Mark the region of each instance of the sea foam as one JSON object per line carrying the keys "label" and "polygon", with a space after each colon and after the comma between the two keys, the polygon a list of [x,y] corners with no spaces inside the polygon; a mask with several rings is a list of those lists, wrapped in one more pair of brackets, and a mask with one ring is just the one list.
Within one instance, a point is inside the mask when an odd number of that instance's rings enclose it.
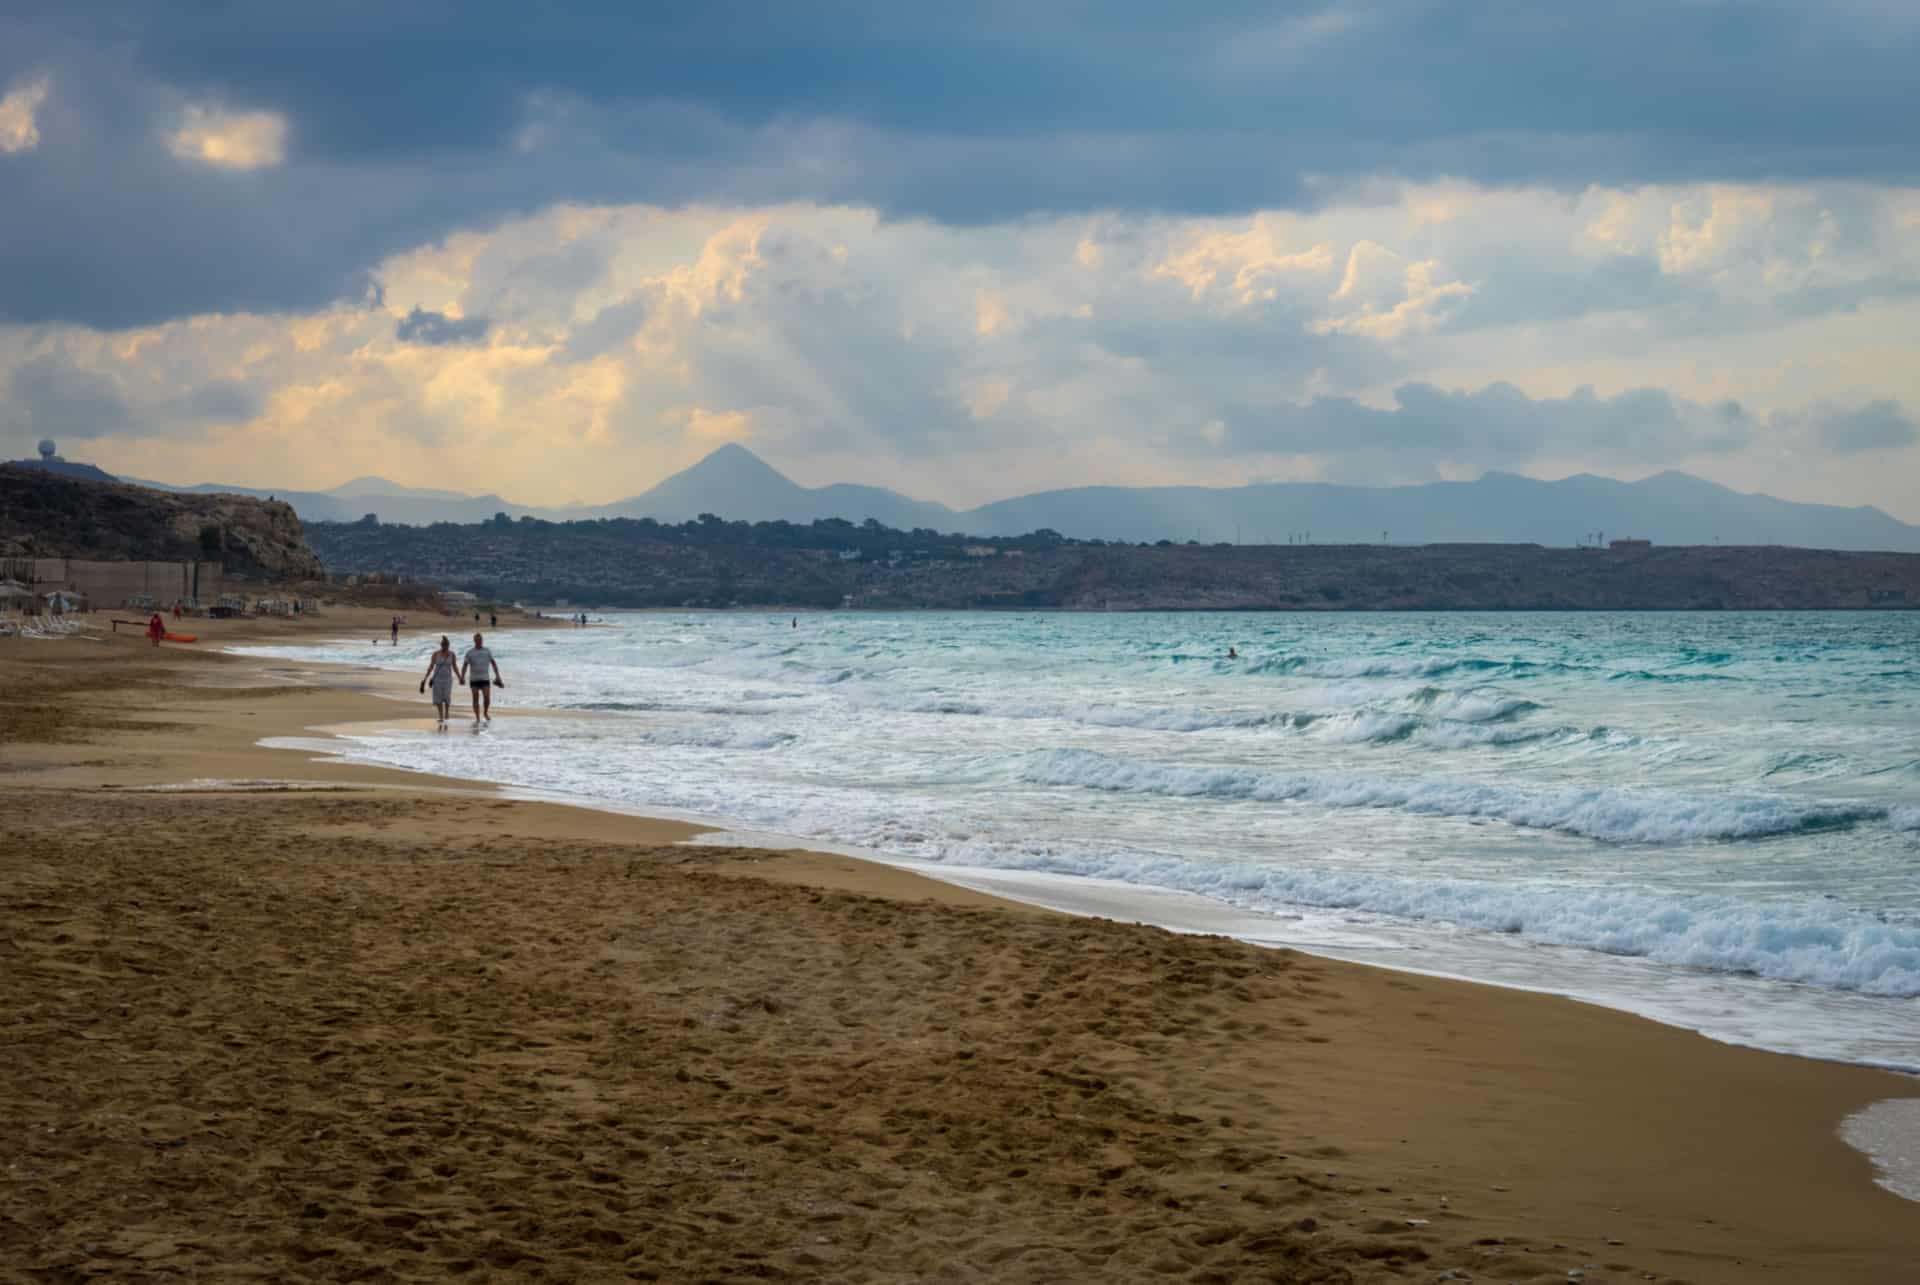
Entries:
{"label": "sea foam", "polygon": [[1334,910],[1471,929],[1684,967],[1896,998],[1920,997],[1920,928],[1890,923],[1818,902],[1762,903],[1727,897],[1692,897],[1615,887],[1515,885],[1463,879],[1427,879],[1379,873],[1205,862],[1168,855],[1081,852],[1050,847],[994,854],[970,843],[949,854],[927,852],[930,857],[1174,888],[1260,911]]}
{"label": "sea foam", "polygon": [[1532,829],[1562,831],[1617,844],[1741,839],[1840,827],[1889,817],[1886,809],[1850,804],[1807,804],[1769,796],[1701,795],[1665,790],[1623,787],[1589,789],[1517,786],[1435,778],[1400,780],[1353,773],[1272,773],[1225,767],[1201,767],[1133,761],[1086,750],[1058,749],[1033,752],[1022,760],[1016,775],[1025,783],[1147,795],[1304,803],[1336,808],[1380,808],[1425,815],[1493,819]]}

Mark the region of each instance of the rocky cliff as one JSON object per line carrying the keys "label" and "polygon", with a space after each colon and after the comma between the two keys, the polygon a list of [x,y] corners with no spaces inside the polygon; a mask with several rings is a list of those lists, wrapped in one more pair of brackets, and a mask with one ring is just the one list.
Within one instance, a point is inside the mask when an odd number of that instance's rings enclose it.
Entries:
{"label": "rocky cliff", "polygon": [[229,575],[288,582],[325,578],[325,568],[306,542],[300,520],[288,504],[229,494],[187,494],[158,491],[126,484],[83,481],[36,468],[0,465],[0,557],[66,557],[105,560],[220,561]]}

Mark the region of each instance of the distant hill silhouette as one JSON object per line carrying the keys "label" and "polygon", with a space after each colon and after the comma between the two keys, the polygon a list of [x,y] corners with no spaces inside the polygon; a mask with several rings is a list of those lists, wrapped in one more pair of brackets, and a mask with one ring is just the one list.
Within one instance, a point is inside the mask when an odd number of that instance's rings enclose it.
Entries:
{"label": "distant hill silhouette", "polygon": [[945,505],[915,500],[886,489],[847,483],[807,489],[793,482],[745,447],[730,443],[639,496],[589,510],[543,510],[539,514],[557,519],[573,516],[651,517],[663,522],[682,522],[708,512],[731,519],[802,522],[834,517],[860,522],[870,519],[901,529],[920,527],[955,530],[956,513]]}
{"label": "distant hill silhouette", "polygon": [[207,483],[185,486],[132,478],[121,479],[136,485],[183,494],[232,494],[261,499],[274,498],[291,504],[305,522],[341,522],[358,520],[371,512],[382,521],[426,526],[437,522],[470,523],[485,520],[502,511],[516,515],[530,511],[527,506],[513,504],[497,495],[470,496],[450,491],[410,488],[376,477],[362,477],[327,491],[314,492]]}
{"label": "distant hill silhouette", "polygon": [[1739,492],[1683,473],[1665,472],[1634,483],[1584,474],[1553,482],[1493,471],[1477,480],[1388,488],[1292,483],[1240,487],[1082,488],[1044,492],[991,504],[960,516],[967,528],[985,534],[1011,534],[1044,526],[1081,538],[1285,544],[1294,533],[1308,533],[1313,543],[1417,543],[1478,542],[1572,545],[1591,535],[1645,537],[1659,544],[1789,545],[1852,550],[1920,551],[1920,530],[1870,506],[1853,508],[1792,502]]}
{"label": "distant hill silhouette", "polygon": [[[1285,483],[1232,487],[1087,487],[1042,491],[962,511],[876,487],[844,484],[813,488],[799,486],[743,446],[730,443],[643,493],[611,504],[557,508],[519,505],[495,495],[467,497],[364,477],[324,493],[273,491],[309,521],[353,521],[370,512],[388,523],[475,522],[499,512],[561,520],[601,517],[651,517],[663,522],[684,522],[706,511],[730,520],[807,522],[828,518],[1003,537],[1048,528],[1079,539],[1280,544],[1305,536],[1315,544],[1491,542],[1569,546],[1594,536],[1647,538],[1658,544],[1792,545],[1811,548],[1920,552],[1920,527],[1899,521],[1877,508],[1809,504],[1744,493],[1682,473],[1668,471],[1633,483],[1584,474],[1550,482],[1494,471],[1475,481],[1383,488],[1315,483]],[[204,485],[170,489],[266,496],[261,489]]]}
{"label": "distant hill silhouette", "polygon": [[38,470],[66,477],[99,482],[114,482],[120,480],[91,464],[65,460],[56,456],[52,458],[35,458],[0,462],[22,468]]}

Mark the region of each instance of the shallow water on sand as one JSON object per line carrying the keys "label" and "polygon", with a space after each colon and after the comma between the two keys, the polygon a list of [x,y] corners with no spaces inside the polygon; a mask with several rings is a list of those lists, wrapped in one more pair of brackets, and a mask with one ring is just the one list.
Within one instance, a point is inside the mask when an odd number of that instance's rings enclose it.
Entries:
{"label": "shallow water on sand", "polygon": [[[676,811],[1022,883],[1031,899],[1071,904],[1077,888],[1170,889],[1231,916],[1239,934],[1425,970],[1564,991],[1769,1048],[1920,1068],[1920,614],[856,615],[685,614],[614,616],[604,628],[493,635],[514,709],[599,710],[605,719],[504,719],[485,736],[357,736],[335,748],[355,759]],[[429,645],[251,648],[256,653],[421,670]],[[1143,919],[1175,913],[1142,892]]]}

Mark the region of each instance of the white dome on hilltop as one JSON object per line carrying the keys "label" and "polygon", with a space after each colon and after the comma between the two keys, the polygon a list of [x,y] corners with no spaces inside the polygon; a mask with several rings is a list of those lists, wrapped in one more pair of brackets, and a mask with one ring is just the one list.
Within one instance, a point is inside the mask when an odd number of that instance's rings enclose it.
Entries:
{"label": "white dome on hilltop", "polygon": [[56,443],[51,439],[42,439],[38,444],[38,452],[43,459],[51,460],[56,457]]}

